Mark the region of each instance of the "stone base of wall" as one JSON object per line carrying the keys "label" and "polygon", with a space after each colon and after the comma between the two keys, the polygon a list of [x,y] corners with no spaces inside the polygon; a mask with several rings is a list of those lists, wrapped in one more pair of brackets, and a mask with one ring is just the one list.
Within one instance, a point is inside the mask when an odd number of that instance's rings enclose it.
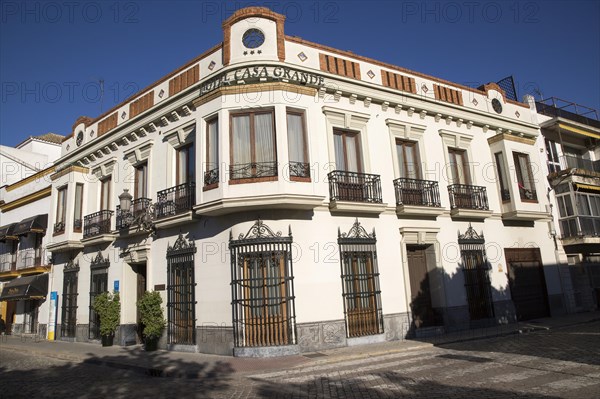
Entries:
{"label": "stone base of wall", "polygon": [[234,343],[233,336],[233,328],[224,326],[212,325],[205,325],[196,328],[196,343],[197,351],[201,353],[215,354],[220,355],[231,356],[233,353]]}
{"label": "stone base of wall", "polygon": [[121,346],[128,346],[137,344],[137,324],[121,324],[116,331],[114,343]]}
{"label": "stone base of wall", "polygon": [[552,295],[548,295],[548,302],[551,316],[559,316],[567,314],[567,311],[565,306],[563,294],[554,294]]}
{"label": "stone base of wall", "polygon": [[493,303],[494,309],[495,317],[497,324],[509,324],[517,322],[516,310],[514,304],[512,300],[505,300],[503,301],[498,301]]}
{"label": "stone base of wall", "polygon": [[309,323],[302,323],[297,325],[297,341],[301,352],[310,352],[347,346],[345,320],[336,320],[334,321],[329,321]]}
{"label": "stone base of wall", "polygon": [[445,330],[449,332],[458,331],[470,328],[470,317],[468,308],[465,304],[465,306],[459,306],[442,308]]}
{"label": "stone base of wall", "polygon": [[285,346],[254,347],[249,347],[233,348],[233,355],[237,357],[251,357],[255,358],[276,357],[294,355],[300,354],[300,350],[298,345],[287,345]]}

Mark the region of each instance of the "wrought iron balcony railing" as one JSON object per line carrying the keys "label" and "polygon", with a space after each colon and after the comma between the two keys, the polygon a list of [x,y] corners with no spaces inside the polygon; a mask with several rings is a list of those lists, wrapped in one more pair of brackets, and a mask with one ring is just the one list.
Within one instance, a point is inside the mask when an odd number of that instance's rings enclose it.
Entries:
{"label": "wrought iron balcony railing", "polygon": [[308,163],[298,162],[290,162],[289,165],[289,169],[290,177],[295,177],[310,178],[311,174],[310,173],[310,166]]}
{"label": "wrought iron balcony railing", "polygon": [[54,224],[54,228],[53,230],[55,235],[61,234],[65,232],[65,229],[66,225],[64,221],[60,221]]}
{"label": "wrought iron balcony railing", "polygon": [[84,216],[84,226],[83,237],[87,238],[110,233],[111,229],[111,219],[114,212],[110,210],[104,210],[88,215]]}
{"label": "wrought iron balcony railing", "polygon": [[75,219],[74,221],[73,228],[75,232],[81,232],[82,228],[82,219]]}
{"label": "wrought iron balcony railing", "polygon": [[184,183],[168,189],[157,192],[157,201],[155,205],[156,213],[156,217],[159,218],[180,214],[191,210],[195,202],[195,185],[194,181],[189,183]]}
{"label": "wrought iron balcony railing", "polygon": [[152,200],[148,198],[138,198],[133,200],[130,209],[121,209],[120,206],[117,206],[116,211],[116,228],[119,229],[128,228],[138,217],[146,212],[146,209],[152,207]]}
{"label": "wrought iron balcony railing", "polygon": [[588,216],[576,216],[568,218],[560,219],[560,225],[562,236],[562,238],[585,237],[596,237],[600,236],[600,217]]}
{"label": "wrought iron balcony railing", "polygon": [[204,173],[204,186],[209,186],[220,183],[219,182],[219,167],[209,170]]}
{"label": "wrought iron balcony railing", "polygon": [[572,155],[563,155],[560,160],[562,170],[569,169],[579,169],[591,171],[600,173],[600,161],[594,161],[580,157]]}
{"label": "wrought iron balcony railing", "polygon": [[278,175],[277,165],[277,161],[271,161],[267,162],[257,162],[241,164],[234,164],[230,166],[229,171],[231,180],[250,178],[271,177]]}
{"label": "wrought iron balcony railing", "polygon": [[375,203],[382,203],[381,179],[379,175],[336,170],[328,174],[330,196],[331,200]]}
{"label": "wrought iron balcony railing", "polygon": [[537,201],[537,195],[536,190],[531,189],[527,189],[523,187],[519,186],[519,191],[521,200],[530,201]]}
{"label": "wrought iron balcony railing", "polygon": [[17,251],[17,256],[16,269],[24,269],[43,265],[45,257],[45,250],[41,248],[28,248]]}
{"label": "wrought iron balcony railing", "polygon": [[397,178],[394,182],[396,197],[396,205],[409,205],[435,207],[441,207],[439,188],[438,182],[425,180],[406,178]]}
{"label": "wrought iron balcony railing", "polygon": [[489,206],[487,197],[486,188],[482,186],[478,186],[461,184],[448,185],[448,189],[450,200],[451,209],[464,209],[485,210],[489,210]]}

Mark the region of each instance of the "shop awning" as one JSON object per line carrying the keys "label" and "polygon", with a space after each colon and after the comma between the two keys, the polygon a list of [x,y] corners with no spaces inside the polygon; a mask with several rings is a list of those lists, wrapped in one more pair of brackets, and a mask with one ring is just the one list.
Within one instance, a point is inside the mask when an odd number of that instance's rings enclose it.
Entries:
{"label": "shop awning", "polygon": [[45,233],[47,225],[48,214],[43,214],[39,215],[25,219],[18,223],[14,229],[13,234],[16,235],[22,235],[30,233]]}
{"label": "shop awning", "polygon": [[46,297],[48,286],[48,273],[43,274],[17,278],[5,284],[0,295],[0,301],[5,301],[27,299],[41,299]]}
{"label": "shop awning", "polygon": [[0,227],[0,242],[3,242],[8,239],[18,239],[18,238],[14,233],[14,228],[16,227],[17,223],[13,223]]}
{"label": "shop awning", "polygon": [[576,184],[577,189],[580,189],[594,191],[600,191],[600,187],[598,186],[589,185],[577,183]]}

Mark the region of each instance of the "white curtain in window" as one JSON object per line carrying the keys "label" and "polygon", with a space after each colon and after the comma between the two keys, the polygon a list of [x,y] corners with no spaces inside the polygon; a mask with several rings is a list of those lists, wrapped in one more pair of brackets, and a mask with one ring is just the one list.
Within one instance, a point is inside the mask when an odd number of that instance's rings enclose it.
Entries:
{"label": "white curtain in window", "polygon": [[272,113],[266,114],[256,114],[254,117],[255,139],[256,162],[271,162],[275,161],[274,136],[273,132]]}
{"label": "white curtain in window", "polygon": [[347,136],[345,137],[347,156],[347,171],[354,172],[359,172],[359,161],[357,158],[357,136]]}
{"label": "white curtain in window", "polygon": [[415,156],[414,149],[413,145],[407,144],[406,146],[405,144],[406,158],[407,166],[406,177],[413,179],[417,178]]}
{"label": "white curtain in window", "polygon": [[218,122],[215,120],[208,125],[208,152],[207,157],[208,161],[207,166],[207,170],[211,170],[218,167]]}
{"label": "white curtain in window", "polygon": [[83,190],[83,186],[82,184],[78,184],[76,185],[75,196],[75,206],[74,219],[79,221],[82,217],[82,202]]}
{"label": "white curtain in window", "polygon": [[247,164],[251,162],[250,124],[250,117],[246,115],[247,116],[237,116],[233,117],[233,164]]}
{"label": "white curtain in window", "polygon": [[520,155],[518,158],[519,167],[523,181],[518,183],[520,183],[523,185],[523,188],[529,190],[533,191],[533,185],[531,181],[530,182],[529,165],[529,160],[527,156]]}
{"label": "white curtain in window", "polygon": [[299,162],[306,163],[302,117],[303,116],[296,114],[287,114],[288,144],[289,162]]}
{"label": "white curtain in window", "polygon": [[177,171],[178,169],[177,183],[180,184],[187,183],[188,152],[186,147],[178,151],[177,150],[178,156],[178,166]]}
{"label": "white curtain in window", "polygon": [[335,134],[334,137],[335,159],[336,166],[336,170],[346,170],[345,160],[344,159],[344,155],[343,136]]}

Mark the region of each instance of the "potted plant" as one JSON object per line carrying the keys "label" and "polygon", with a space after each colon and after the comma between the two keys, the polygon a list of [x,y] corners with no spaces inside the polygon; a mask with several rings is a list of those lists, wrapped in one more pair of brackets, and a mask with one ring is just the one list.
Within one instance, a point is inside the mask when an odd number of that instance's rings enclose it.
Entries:
{"label": "potted plant", "polygon": [[143,336],[146,351],[156,350],[157,348],[158,341],[162,334],[166,324],[166,320],[164,319],[162,307],[162,299],[159,292],[153,291],[146,291],[137,303],[140,319],[143,326],[142,336]]}
{"label": "potted plant", "polygon": [[114,334],[120,322],[120,299],[118,291],[112,294],[108,292],[103,292],[95,297],[94,300],[93,307],[100,319],[100,333],[102,340],[102,346],[112,346],[113,344]]}

